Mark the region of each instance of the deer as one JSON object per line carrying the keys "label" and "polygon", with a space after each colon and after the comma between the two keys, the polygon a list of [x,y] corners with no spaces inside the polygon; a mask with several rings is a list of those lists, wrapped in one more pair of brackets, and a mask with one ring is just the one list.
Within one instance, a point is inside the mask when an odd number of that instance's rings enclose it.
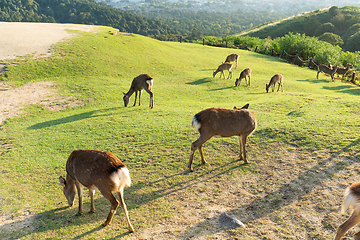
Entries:
{"label": "deer", "polygon": [[277,84],[278,82],[278,87],[277,92],[278,92],[281,85],[282,91],[283,93],[283,76],[280,74],[275,74],[270,80],[269,84],[266,84],[266,92],[268,93],[270,86],[272,87],[272,92],[274,92],[276,82]]}
{"label": "deer", "polygon": [[102,194],[111,204],[110,211],[104,225],[105,226],[110,224],[119,204],[118,200],[114,196],[111,192],[117,192],[118,196],[128,224],[130,233],[135,231],[130,221],[124,198],[124,188],[131,185],[131,180],[128,168],[113,154],[111,152],[94,150],[83,150],[74,150],[68,158],[66,165],[66,180],[61,176],[59,177],[59,181],[63,188],[63,192],[71,208],[73,206],[75,197],[77,190],[79,201],[79,207],[76,215],[78,216],[82,215],[83,211],[82,204],[83,186],[88,187],[91,200],[90,214],[95,212],[94,199],[95,190],[98,189]]}
{"label": "deer", "polygon": [[[235,85],[235,86],[239,86],[241,82],[242,79],[245,79],[246,85],[249,86],[250,86],[250,78],[252,70],[251,68],[247,68],[243,70],[240,74],[239,78],[237,80],[236,78]],[[247,83],[247,81],[246,77],[248,77],[249,81],[249,83]]]}
{"label": "deer", "polygon": [[336,66],[336,65],[331,68],[330,67],[323,64],[320,64],[318,67],[317,78],[318,80],[318,76],[320,72],[322,72],[330,75],[332,80],[333,82],[334,80],[334,74],[338,69],[340,67]]}
{"label": "deer", "polygon": [[[360,182],[353,184],[346,188],[344,196],[344,202],[342,206],[342,213],[344,213],[349,207],[353,208],[353,212],[351,216],[342,224],[338,227],[334,240],[340,240],[343,235],[350,229],[360,222]],[[360,231],[353,235],[354,239],[355,240],[360,240]]]}
{"label": "deer", "polygon": [[131,86],[128,92],[126,93],[123,92],[124,96],[123,98],[125,107],[127,107],[128,106],[131,95],[135,92],[135,97],[134,106],[136,105],[137,95],[139,91],[139,105],[140,107],[140,102],[142,91],[143,90],[145,90],[150,96],[150,104],[149,106],[152,110],[153,106],[153,92],[152,94],[153,78],[148,74],[141,74],[133,79]]}
{"label": "deer", "polygon": [[221,72],[220,77],[221,79],[221,75],[223,75],[225,80],[225,78],[224,70],[228,70],[229,73],[228,78],[228,79],[232,77],[232,70],[231,72],[232,65],[231,63],[225,62],[218,66],[217,70],[213,72],[213,77],[215,77],[218,72]]}
{"label": "deer", "polygon": [[235,70],[237,68],[239,56],[238,54],[234,53],[235,54],[231,54],[227,56],[225,62],[229,62],[228,63],[232,62],[236,62]]}
{"label": "deer", "polygon": [[256,115],[247,109],[249,105],[248,104],[240,109],[234,108],[235,109],[217,108],[208,108],[197,113],[192,119],[192,127],[196,126],[197,129],[200,134],[199,138],[191,144],[191,149],[188,167],[191,172],[193,172],[192,164],[194,155],[196,149],[199,149],[202,163],[206,164],[202,148],[204,143],[212,137],[215,136],[228,137],[235,136],[239,136],[240,157],[245,163],[249,163],[246,157],[246,145],[247,137],[255,131],[257,124]]}
{"label": "deer", "polygon": [[338,67],[337,71],[335,72],[339,75],[343,75],[343,79],[345,78],[345,74],[351,69],[349,68],[353,66],[351,65],[353,64],[347,63],[347,67],[346,68],[342,67]]}

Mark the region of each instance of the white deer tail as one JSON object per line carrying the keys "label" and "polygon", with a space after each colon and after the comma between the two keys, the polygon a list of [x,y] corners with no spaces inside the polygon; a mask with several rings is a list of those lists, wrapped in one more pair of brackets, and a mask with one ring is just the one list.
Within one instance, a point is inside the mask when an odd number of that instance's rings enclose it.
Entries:
{"label": "white deer tail", "polygon": [[192,119],[191,127],[192,125],[192,127],[196,126],[197,131],[201,126],[201,124],[198,120],[196,116],[196,114]]}
{"label": "white deer tail", "polygon": [[342,208],[341,212],[344,213],[350,207],[352,207],[356,213],[359,213],[360,211],[360,202],[357,196],[354,195],[351,191],[351,189],[347,188],[345,191],[345,200],[343,205]]}
{"label": "white deer tail", "polygon": [[124,181],[125,185],[129,187],[130,187],[131,183],[131,179],[130,177],[129,170],[125,167],[123,167],[118,170],[118,174],[122,181]]}

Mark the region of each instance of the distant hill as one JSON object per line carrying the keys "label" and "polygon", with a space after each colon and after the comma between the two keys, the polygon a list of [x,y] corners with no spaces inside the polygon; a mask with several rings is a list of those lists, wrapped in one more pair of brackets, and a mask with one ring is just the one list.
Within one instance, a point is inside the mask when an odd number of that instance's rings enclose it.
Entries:
{"label": "distant hill", "polygon": [[360,51],[360,7],[343,7],[339,8],[335,6],[328,9],[314,11],[296,16],[292,18],[285,19],[276,23],[269,23],[257,28],[246,34],[253,37],[266,38],[270,37],[273,38],[281,37],[290,32],[305,34],[308,36],[313,36],[317,37],[321,40],[328,42],[334,45],[338,45],[348,51]]}
{"label": "distant hill", "polygon": [[138,33],[143,35],[158,34],[174,34],[178,32],[167,23],[164,20],[145,17],[132,13],[117,9],[104,3],[98,3],[93,0],[69,0],[65,1],[61,0],[53,0],[49,1],[45,0],[0,0],[0,21],[11,22],[47,22],[68,23],[111,26],[118,29],[122,32]]}

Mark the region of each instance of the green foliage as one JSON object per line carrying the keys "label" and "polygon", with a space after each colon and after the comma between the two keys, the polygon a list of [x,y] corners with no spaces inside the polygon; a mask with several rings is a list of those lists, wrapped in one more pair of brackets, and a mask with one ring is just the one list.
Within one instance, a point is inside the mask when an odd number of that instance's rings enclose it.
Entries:
{"label": "green foliage", "polygon": [[344,47],[345,50],[350,51],[356,51],[360,49],[360,31],[357,32],[350,37],[347,41],[345,46]]}
{"label": "green foliage", "polygon": [[[360,14],[360,7],[341,7],[343,8],[333,7],[328,10],[310,12],[287,20],[284,20],[275,25],[270,24],[270,25],[249,33],[249,35],[254,37],[265,38],[269,37],[273,38],[281,37],[290,32],[303,34],[304,33],[308,36],[321,36],[325,33],[332,33],[338,35],[342,40],[344,42],[345,50],[350,50],[346,46],[348,39],[357,32],[359,32]],[[331,35],[332,40],[330,40],[330,35],[326,36],[326,37],[329,42],[341,45],[341,40],[336,35]],[[353,46],[351,51],[359,51],[360,49],[352,41],[348,46]]]}
{"label": "green foliage", "polygon": [[337,45],[341,46],[345,43],[344,42],[339,35],[332,33],[327,32],[323,34],[319,37],[319,40],[324,41],[325,41],[332,44],[333,45]]}
{"label": "green foliage", "polygon": [[332,23],[328,22],[326,23],[325,23],[319,26],[317,30],[315,32],[315,36],[320,36],[326,32],[334,33],[335,31],[335,27]]}

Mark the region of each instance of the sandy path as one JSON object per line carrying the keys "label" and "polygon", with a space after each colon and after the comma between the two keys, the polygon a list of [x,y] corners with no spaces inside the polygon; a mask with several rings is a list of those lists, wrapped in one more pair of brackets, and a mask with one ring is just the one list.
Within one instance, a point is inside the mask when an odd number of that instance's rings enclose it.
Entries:
{"label": "sandy path", "polygon": [[[0,60],[10,59],[14,59],[18,56],[24,56],[28,54],[34,54],[34,56],[46,56],[50,55],[49,51],[52,45],[62,40],[74,35],[65,30],[68,29],[86,31],[95,31],[97,27],[93,26],[68,24],[42,23],[30,23],[8,22],[0,22]],[[21,108],[24,104],[36,104],[40,103],[54,93],[54,91],[51,87],[54,83],[39,82],[26,84],[18,88],[12,88],[5,82],[0,82],[0,124],[4,123],[7,118],[16,116]],[[1,75],[2,65],[0,61],[0,73]]]}
{"label": "sandy path", "polygon": [[0,22],[0,60],[9,59],[13,59],[19,56],[24,56],[27,54],[34,54],[35,56],[42,55],[48,55],[52,45],[64,39],[73,36],[66,29],[86,31],[94,31],[95,27],[93,26],[82,25],[66,24],[44,23]]}

